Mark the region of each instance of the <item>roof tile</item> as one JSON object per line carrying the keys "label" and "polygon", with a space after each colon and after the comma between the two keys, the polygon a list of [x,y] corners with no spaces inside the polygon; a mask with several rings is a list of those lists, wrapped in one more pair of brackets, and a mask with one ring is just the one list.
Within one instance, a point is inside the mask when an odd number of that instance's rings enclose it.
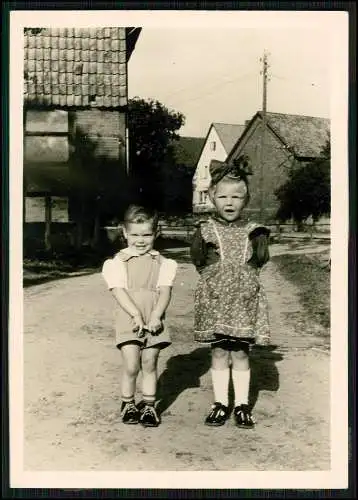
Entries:
{"label": "roof tile", "polygon": [[239,138],[242,134],[244,130],[244,125],[238,124],[231,124],[214,122],[213,124],[222,142],[227,153],[229,153],[235,143]]}
{"label": "roof tile", "polygon": [[271,126],[279,135],[286,144],[294,150],[295,154],[299,157],[319,157],[326,142],[329,137],[330,129],[330,120],[326,118],[315,117],[300,115],[295,115],[267,112],[268,121]]}
{"label": "roof tile", "polygon": [[44,28],[37,30],[25,30],[24,43],[25,52],[24,71],[25,82],[24,89],[25,102],[31,105],[82,106],[107,107],[111,108],[125,105],[127,100],[126,56],[126,28],[118,27],[101,28]]}

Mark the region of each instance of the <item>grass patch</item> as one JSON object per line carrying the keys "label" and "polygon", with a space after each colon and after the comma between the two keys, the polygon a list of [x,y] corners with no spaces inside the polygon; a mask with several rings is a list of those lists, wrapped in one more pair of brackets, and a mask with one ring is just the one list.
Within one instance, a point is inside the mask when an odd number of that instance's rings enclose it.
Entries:
{"label": "grass patch", "polygon": [[23,262],[23,285],[25,287],[67,277],[73,276],[77,273],[92,273],[98,270],[100,265],[100,261],[97,257],[85,255],[76,255],[56,257],[49,255],[43,255],[39,257],[25,258]]}
{"label": "grass patch", "polygon": [[322,255],[309,254],[303,255],[294,255],[287,254],[278,256],[272,259],[278,266],[280,271],[285,278],[293,283],[298,289],[300,302],[303,307],[306,321],[310,323],[313,321],[322,326],[325,333],[329,337],[330,329],[330,272],[328,267],[324,265],[325,261]]}

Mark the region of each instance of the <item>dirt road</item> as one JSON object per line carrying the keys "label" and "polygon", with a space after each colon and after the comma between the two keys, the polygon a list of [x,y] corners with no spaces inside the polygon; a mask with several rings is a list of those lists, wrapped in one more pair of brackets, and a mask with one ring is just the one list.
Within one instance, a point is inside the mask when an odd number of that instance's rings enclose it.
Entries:
{"label": "dirt road", "polygon": [[295,288],[281,277],[272,261],[267,265],[262,276],[269,297],[273,342],[279,346],[275,351],[254,352],[252,359],[254,413],[257,423],[256,429],[248,431],[235,428],[231,420],[219,429],[203,426],[203,419],[212,401],[208,349],[197,345],[192,341],[193,294],[197,276],[184,250],[173,250],[172,255],[181,259],[172,302],[167,315],[173,338],[173,345],[164,351],[160,361],[159,397],[161,401],[162,425],[154,429],[123,425],[120,420],[120,392],[121,358],[115,347],[112,317],[113,300],[99,274],[71,278],[35,286],[25,289],[24,371],[25,411],[25,469],[37,471],[93,470],[104,471],[129,470],[139,471],[164,470],[189,471],[198,470],[237,471],[254,470],[260,471],[329,470],[330,464],[329,421],[329,354],[311,348],[320,345],[319,337],[312,334],[317,325],[313,325],[310,335],[294,330],[289,320],[290,314],[302,314]]}

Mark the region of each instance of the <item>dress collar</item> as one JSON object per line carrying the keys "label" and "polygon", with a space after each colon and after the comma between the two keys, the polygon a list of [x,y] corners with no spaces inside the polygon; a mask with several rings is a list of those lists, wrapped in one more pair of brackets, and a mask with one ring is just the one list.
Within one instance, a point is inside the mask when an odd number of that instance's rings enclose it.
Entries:
{"label": "dress collar", "polygon": [[153,249],[146,253],[147,254],[139,255],[134,249],[127,247],[123,249],[116,255],[123,261],[127,261],[131,258],[136,257],[143,257],[147,255],[149,255],[153,258],[159,256],[159,252],[158,251]]}
{"label": "dress collar", "polygon": [[237,219],[237,220],[231,222],[227,221],[219,216],[215,214],[214,213],[211,217],[211,219],[215,222],[216,222],[225,226],[232,227],[244,227],[244,225],[245,225],[241,219]]}

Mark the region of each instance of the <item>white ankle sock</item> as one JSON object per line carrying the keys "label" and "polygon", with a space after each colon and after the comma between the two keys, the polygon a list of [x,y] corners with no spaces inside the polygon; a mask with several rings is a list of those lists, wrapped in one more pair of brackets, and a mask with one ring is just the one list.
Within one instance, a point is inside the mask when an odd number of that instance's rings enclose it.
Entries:
{"label": "white ankle sock", "polygon": [[211,369],[211,373],[214,393],[215,402],[219,402],[228,407],[228,391],[229,385],[230,369],[228,368],[223,370],[217,370]]}
{"label": "white ankle sock", "polygon": [[248,404],[249,391],[251,370],[249,369],[247,370],[232,370],[232,375],[235,397],[235,407],[244,404]]}

